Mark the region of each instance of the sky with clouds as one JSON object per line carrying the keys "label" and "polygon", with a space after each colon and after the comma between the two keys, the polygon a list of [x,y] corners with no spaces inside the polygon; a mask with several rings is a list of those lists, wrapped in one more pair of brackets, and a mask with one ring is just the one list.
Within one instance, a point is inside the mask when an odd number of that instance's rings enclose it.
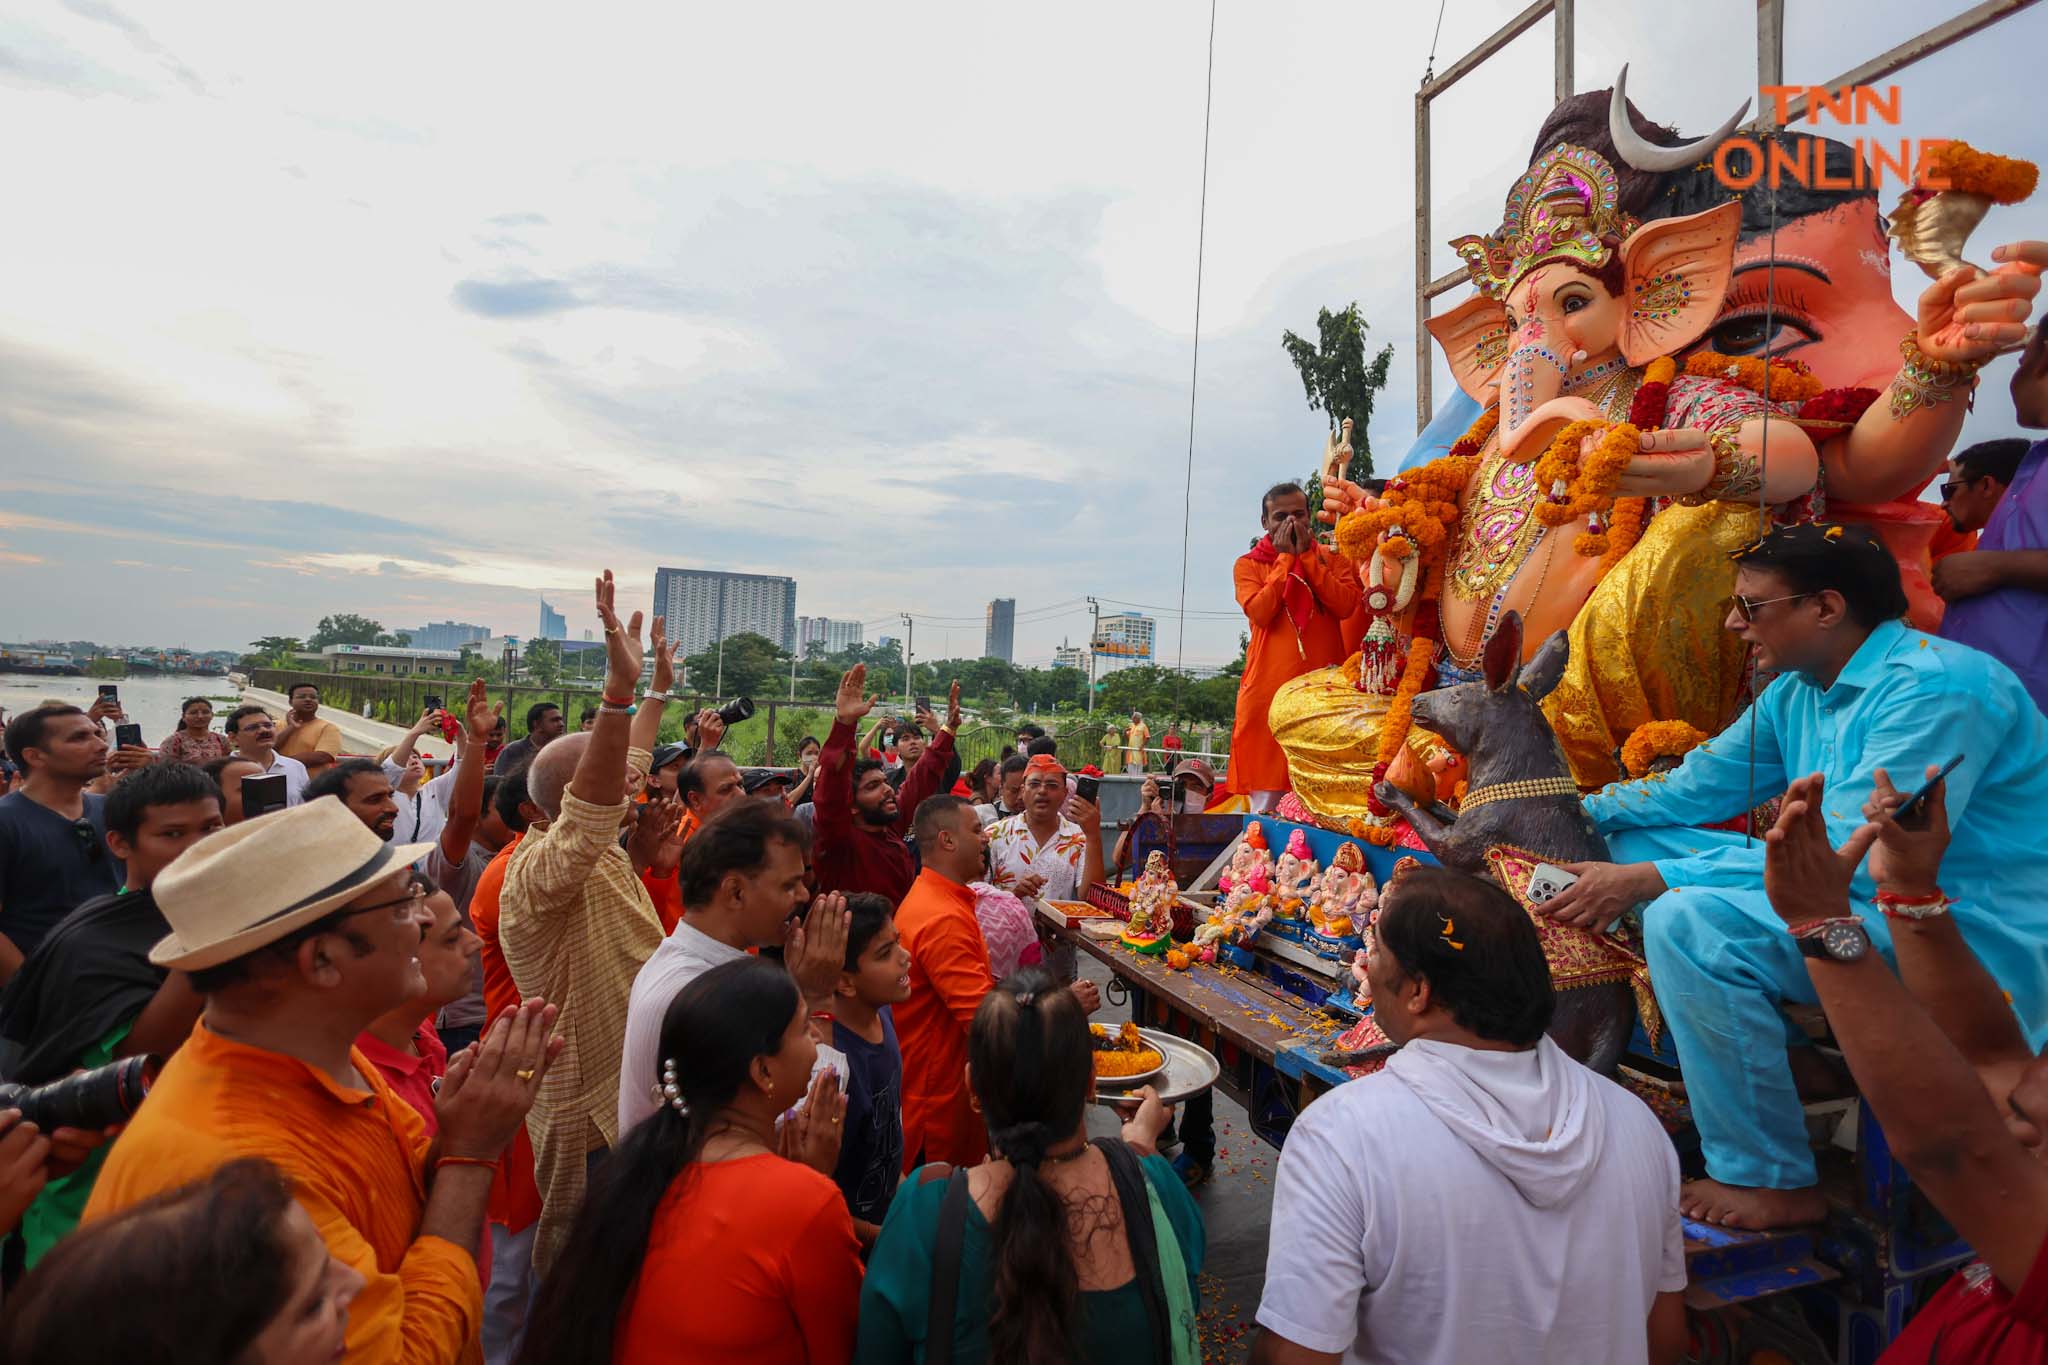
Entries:
{"label": "sky with clouds", "polygon": [[[871,622],[870,639],[913,611],[919,657],[979,653],[986,599],[1018,600],[1018,661],[1039,664],[1088,628],[1083,596],[1172,608],[1181,594],[1183,487],[1191,483],[1184,647],[1171,611],[1157,612],[1165,660],[1218,664],[1236,653],[1229,566],[1254,532],[1258,491],[1314,467],[1325,430],[1278,345],[1282,328],[1312,333],[1316,307],[1357,301],[1396,361],[1369,436],[1384,469],[1413,435],[1412,101],[1437,20],[1430,5],[1219,3],[1193,469],[1187,431],[1209,7],[1198,3],[822,6],[146,6],[107,0],[31,0],[0,15],[0,253],[0,635],[228,647],[356,610],[396,627],[452,618],[530,635],[544,593],[578,633],[591,626],[590,573],[608,565],[644,604],[658,564],[783,573],[798,579],[798,612]],[[1603,87],[1624,60],[1645,112],[1696,134],[1718,122],[1754,85],[1751,0],[1662,5],[1580,0],[1578,86]],[[1551,97],[1547,20],[1437,105],[1435,271],[1453,263],[1443,238],[1490,228]],[[2048,129],[2023,114],[2048,37],[2044,5],[1901,76],[1906,136],[1962,136],[1990,150],[2048,160]],[[1824,81],[1966,4],[1789,0],[1787,79]],[[1519,0],[1446,0],[1439,69],[1522,8]],[[1970,436],[2002,434],[2004,364],[1993,371]],[[2003,211],[1983,238],[2044,234],[2032,208]]]}

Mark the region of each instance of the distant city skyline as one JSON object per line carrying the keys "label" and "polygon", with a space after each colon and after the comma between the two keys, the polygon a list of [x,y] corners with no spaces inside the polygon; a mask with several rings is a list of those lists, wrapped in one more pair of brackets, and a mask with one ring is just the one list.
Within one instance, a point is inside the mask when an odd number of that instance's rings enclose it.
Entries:
{"label": "distant city skyline", "polygon": [[663,566],[656,570],[652,613],[666,616],[666,630],[681,656],[699,653],[736,634],[757,633],[784,649],[796,649],[796,581],[791,577]]}
{"label": "distant city skyline", "polygon": [[565,616],[552,608],[544,597],[539,602],[539,624],[536,638],[560,641],[568,639],[568,630]]}
{"label": "distant city skyline", "polygon": [[1016,606],[1014,598],[998,598],[990,601],[987,606],[983,657],[996,659],[1006,663],[1013,662]]}

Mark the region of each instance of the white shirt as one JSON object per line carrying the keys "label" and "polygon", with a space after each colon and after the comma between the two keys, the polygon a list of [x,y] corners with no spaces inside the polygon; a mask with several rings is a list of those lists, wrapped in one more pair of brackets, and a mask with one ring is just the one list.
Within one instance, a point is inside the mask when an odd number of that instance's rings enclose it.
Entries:
{"label": "white shirt", "polygon": [[664,1016],[677,994],[690,982],[713,967],[750,956],[744,951],[717,941],[682,920],[641,967],[630,993],[618,1089],[618,1132],[620,1140],[638,1123],[653,1114],[657,1107],[654,1095],[660,1068],[659,1043]]}
{"label": "white shirt", "polygon": [[406,771],[400,766],[386,761],[381,767],[393,788],[393,798],[399,809],[392,841],[401,843],[436,842],[447,823],[447,798],[452,789],[454,770],[452,765],[441,774],[425,782],[409,798],[396,790]]}
{"label": "white shirt", "polygon": [[1053,837],[1041,846],[1033,836],[1023,813],[997,820],[988,830],[991,868],[990,883],[1013,894],[1024,877],[1037,875],[1045,878],[1040,898],[1072,901],[1078,894],[1087,836],[1079,825],[1062,815]]}
{"label": "white shirt", "polygon": [[286,783],[286,807],[296,806],[302,802],[304,789],[309,779],[307,770],[301,760],[273,752],[270,765],[263,771],[265,776],[282,773]]}
{"label": "white shirt", "polygon": [[1340,1086],[1315,1100],[1294,1124],[1281,1153],[1271,1215],[1267,1274],[1257,1321],[1311,1351],[1342,1352],[1346,1365],[1462,1365],[1486,1361],[1565,1365],[1646,1359],[1647,1318],[1657,1294],[1686,1288],[1676,1154],[1658,1122],[1638,1098],[1573,1061],[1546,1038],[1528,1052],[1493,1052],[1411,1040],[1381,1072]]}

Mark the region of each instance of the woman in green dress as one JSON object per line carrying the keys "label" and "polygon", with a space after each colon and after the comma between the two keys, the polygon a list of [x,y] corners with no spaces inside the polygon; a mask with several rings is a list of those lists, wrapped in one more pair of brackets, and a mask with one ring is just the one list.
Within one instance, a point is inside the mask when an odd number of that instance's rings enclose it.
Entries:
{"label": "woman in green dress", "polygon": [[924,1166],[897,1192],[870,1260],[860,1304],[857,1364],[1066,1365],[1186,1365],[1199,1359],[1195,1319],[1196,1283],[1205,1244],[1199,1210],[1154,1144],[1171,1116],[1150,1088],[1120,1138],[1088,1142],[1083,1117],[1094,1093],[1093,1046],[1085,1015],[1076,999],[1038,968],[1027,968],[1007,978],[982,1001],[970,1028],[968,1082],[990,1131],[991,1157],[968,1171]]}

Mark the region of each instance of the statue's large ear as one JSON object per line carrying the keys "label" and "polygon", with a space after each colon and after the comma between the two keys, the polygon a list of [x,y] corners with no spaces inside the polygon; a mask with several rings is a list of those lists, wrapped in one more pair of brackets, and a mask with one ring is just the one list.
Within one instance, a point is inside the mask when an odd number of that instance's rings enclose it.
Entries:
{"label": "statue's large ear", "polygon": [[1442,348],[1455,380],[1466,394],[1486,406],[1498,400],[1492,391],[1509,350],[1510,327],[1504,305],[1480,294],[1450,312],[1427,320],[1426,327]]}
{"label": "statue's large ear", "polygon": [[1561,629],[1552,633],[1539,648],[1536,654],[1522,667],[1521,684],[1533,699],[1540,702],[1553,691],[1565,671],[1569,657],[1569,646],[1567,632]]}
{"label": "statue's large ear", "polygon": [[1510,610],[1503,614],[1491,638],[1485,644],[1482,659],[1483,676],[1490,689],[1495,692],[1503,692],[1515,685],[1520,666],[1524,629],[1522,620],[1517,612]]}
{"label": "statue's large ear", "polygon": [[1732,201],[1697,214],[1651,222],[1633,232],[1618,248],[1626,272],[1628,312],[1619,337],[1619,349],[1628,364],[1639,367],[1658,357],[1676,353],[1699,338],[1715,320],[1729,287],[1742,212],[1740,202]]}

